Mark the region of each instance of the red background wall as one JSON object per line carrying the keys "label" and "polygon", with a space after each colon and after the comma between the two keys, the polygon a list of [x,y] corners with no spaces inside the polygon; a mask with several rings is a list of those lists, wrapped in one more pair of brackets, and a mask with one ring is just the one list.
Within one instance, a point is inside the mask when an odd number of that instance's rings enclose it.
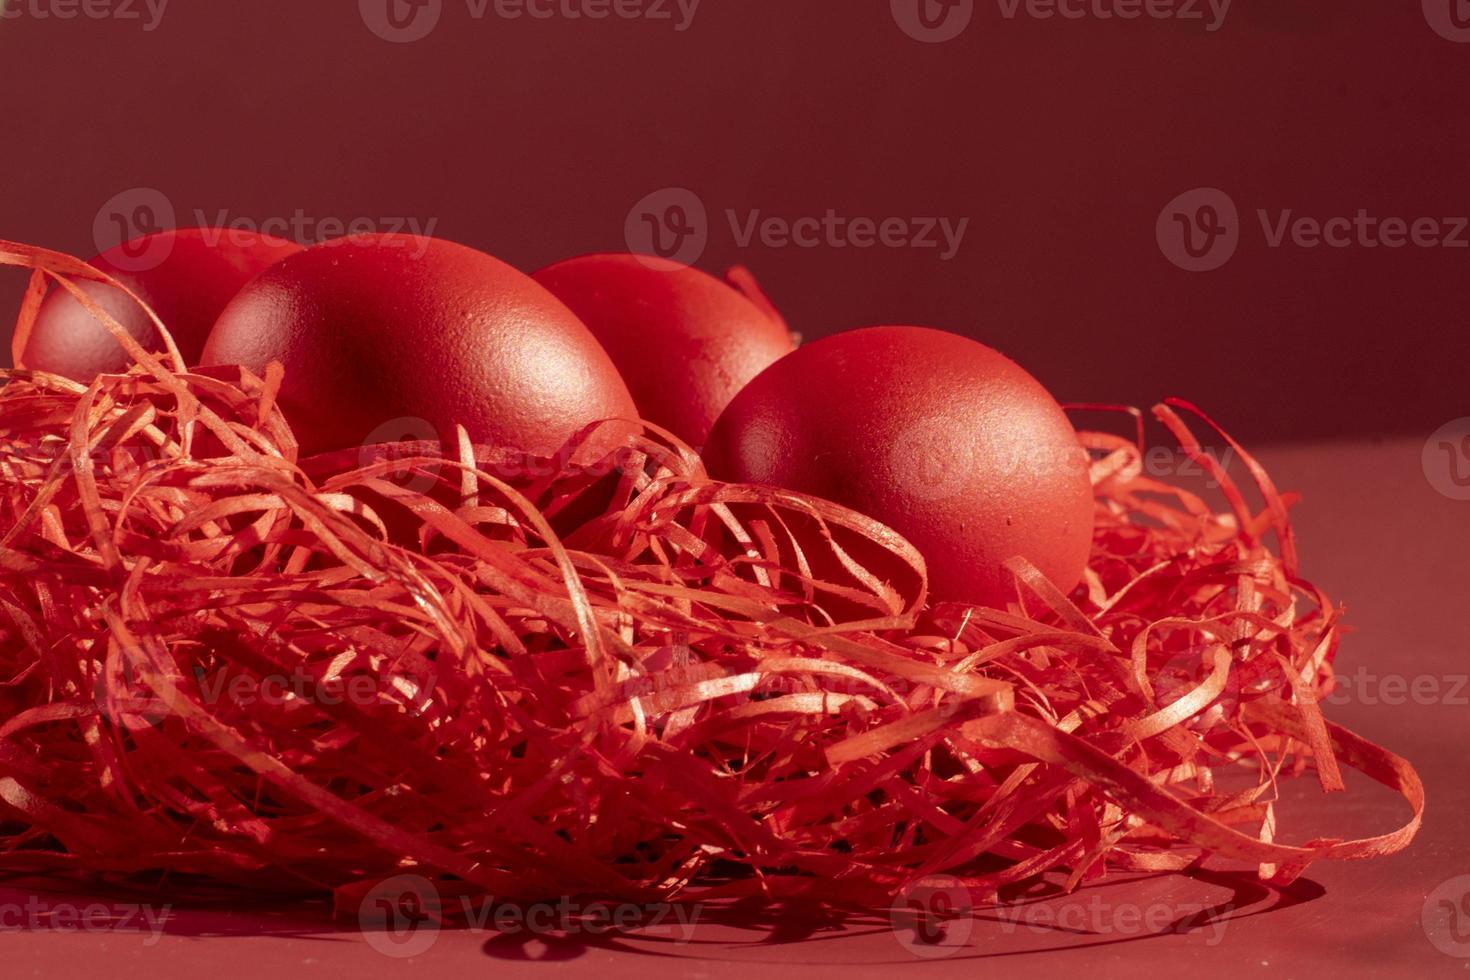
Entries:
{"label": "red background wall", "polygon": [[[38,18],[81,0],[9,0],[20,16],[0,22],[0,86],[5,91],[0,236],[91,255],[99,208],[130,187],[160,190],[185,225],[196,210],[259,223],[270,217],[411,218],[529,269],[574,252],[625,248],[624,222],[639,199],[668,186],[692,189],[709,212],[705,268],[747,263],[807,337],[876,322],[921,322],[966,332],[1012,354],[1067,399],[1145,403],[1168,394],[1187,394],[1251,440],[1430,431],[1466,410],[1466,248],[1269,247],[1255,209],[1314,216],[1449,217],[1468,215],[1470,45],[1443,38],[1429,24],[1457,1],[1353,0],[1236,0],[1219,30],[1182,20],[1006,17],[1000,0],[974,0],[973,22],[953,41],[923,44],[902,31],[888,0],[702,0],[687,31],[666,20],[502,17],[471,18],[464,0],[446,0],[438,28],[417,43],[390,44],[370,32],[354,0],[172,0],[154,31],[122,18]],[[969,218],[960,252],[946,262],[933,249],[740,246],[724,213],[819,217],[830,208],[845,216]],[[1170,199],[1197,186],[1223,189],[1240,209],[1238,252],[1215,272],[1186,272],[1169,262],[1156,239],[1156,220]],[[0,275],[0,314],[8,321],[25,277]]]}

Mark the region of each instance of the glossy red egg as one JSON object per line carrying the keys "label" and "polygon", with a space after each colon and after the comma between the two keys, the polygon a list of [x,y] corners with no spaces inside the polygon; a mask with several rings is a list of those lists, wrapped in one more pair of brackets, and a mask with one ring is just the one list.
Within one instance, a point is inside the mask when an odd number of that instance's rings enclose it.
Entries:
{"label": "glossy red egg", "polygon": [[787,327],[727,284],[699,270],[664,259],[626,254],[596,254],[565,260],[536,272],[533,277],[567,304],[603,344],[627,382],[643,417],[671,431],[692,446],[703,446],[711,426],[738,391],[757,374],[794,348]]}
{"label": "glossy red egg", "polygon": [[713,475],[726,480],[774,485],[830,499],[873,517],[905,535],[927,559],[931,598],[1002,606],[1016,595],[1013,575],[1003,566],[1013,555],[1026,557],[1063,591],[1076,587],[1087,565],[1093,524],[1093,500],[1084,451],[1062,409],[1041,384],[1005,356],[969,338],[923,327],[885,326],[852,331],[810,343],[768,368],[736,396],[714,427],[704,456]]}
{"label": "glossy red egg", "polygon": [[451,439],[457,422],[479,443],[550,455],[587,424],[610,418],[637,418],[632,398],[608,355],[571,311],[526,275],[487,254],[448,241],[408,235],[366,235],[319,244],[275,266],[244,289],[220,316],[204,352],[204,364],[239,364],[259,373],[274,359],[286,368],[280,401],[297,432],[305,455],[410,437]]}
{"label": "glossy red egg", "polygon": [[[113,276],[145,301],[167,327],[188,366],[195,366],[218,315],[247,282],[276,262],[302,250],[302,246],[278,238],[232,229],[197,228],[168,231],[135,239],[115,247],[90,260],[91,265]],[[113,337],[71,294],[57,287],[46,297],[24,350],[17,352],[17,363],[31,369],[52,372],[87,384],[99,374],[125,371],[133,361]],[[158,352],[165,348],[155,326],[136,303],[119,290],[103,283],[89,282],[78,284],[95,302],[119,321],[147,350]]]}

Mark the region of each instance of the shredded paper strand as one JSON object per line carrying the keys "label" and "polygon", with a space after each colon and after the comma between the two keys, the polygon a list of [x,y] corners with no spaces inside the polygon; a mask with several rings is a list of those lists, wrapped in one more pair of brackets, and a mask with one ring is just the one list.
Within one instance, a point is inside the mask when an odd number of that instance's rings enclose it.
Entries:
{"label": "shredded paper strand", "polygon": [[[1226,511],[1144,473],[1142,440],[1089,431],[1097,526],[1086,582],[1064,597],[1023,561],[1011,563],[1018,591],[1006,610],[926,602],[924,560],[895,532],[859,514],[804,495],[710,480],[692,450],[650,426],[601,462],[586,463],[578,439],[555,459],[530,458],[447,434],[446,443],[401,443],[304,460],[276,400],[281,372],[187,371],[175,352],[146,353],[100,310],[89,307],[138,362],[87,387],[17,367],[0,394],[0,868],[201,877],[274,893],[352,895],[408,868],[456,889],[522,900],[583,893],[651,901],[703,895],[808,896],[837,903],[885,902],[916,882],[943,873],[983,894],[1058,869],[1072,886],[1111,869],[1180,869],[1212,858],[1256,864],[1264,877],[1289,882],[1315,860],[1370,858],[1403,849],[1417,830],[1425,794],[1409,763],[1324,719],[1317,702],[1330,687],[1340,624],[1328,598],[1300,577],[1285,499],[1257,463],[1232,441],[1253,480],[1241,487],[1204,452],[1193,426],[1228,439],[1198,408],[1172,400],[1153,413],[1222,486]],[[1407,823],[1377,838],[1292,842],[1275,794],[1282,777],[1311,769],[1324,792],[1343,790],[1342,768],[1359,770],[1407,800]],[[23,344],[47,279],[87,301],[72,280],[106,278],[74,258],[0,242],[0,262],[34,270],[16,334]]]}

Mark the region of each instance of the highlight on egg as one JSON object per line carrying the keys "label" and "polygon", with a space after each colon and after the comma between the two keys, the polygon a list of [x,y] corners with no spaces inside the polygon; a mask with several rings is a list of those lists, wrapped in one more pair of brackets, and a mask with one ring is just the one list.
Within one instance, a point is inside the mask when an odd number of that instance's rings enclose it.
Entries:
{"label": "highlight on egg", "polygon": [[785,324],[729,285],[697,269],[673,261],[650,256],[614,253],[587,255],[558,262],[536,272],[533,277],[565,303],[597,337],[623,375],[644,418],[671,431],[693,447],[703,446],[711,426],[738,391],[761,371],[793,349],[793,340]]}
{"label": "highlight on egg", "polygon": [[[279,401],[296,423],[304,455],[339,450],[393,437],[392,422],[413,419],[448,440],[461,424],[475,442],[549,456],[585,427],[606,420],[635,420],[638,413],[627,387],[604,349],[569,309],[530,277],[490,255],[450,241],[413,235],[370,234],[321,243],[274,266],[244,289],[219,316],[201,358],[206,365],[241,365],[259,374],[274,360],[286,368]],[[617,444],[625,434],[608,427],[602,444]]]}
{"label": "highlight on egg", "polygon": [[[271,236],[238,229],[185,228],[141,236],[106,250],[88,263],[116,279],[156,314],[174,341],[187,367],[196,365],[218,315],[248,282],[277,262],[303,250],[301,245]],[[44,301],[27,339],[13,351],[17,365],[57,374],[88,384],[99,374],[124,372],[134,361],[116,339],[70,292],[56,287]],[[82,281],[76,286],[150,352],[164,352],[164,341],[146,310],[121,290],[100,281]]]}

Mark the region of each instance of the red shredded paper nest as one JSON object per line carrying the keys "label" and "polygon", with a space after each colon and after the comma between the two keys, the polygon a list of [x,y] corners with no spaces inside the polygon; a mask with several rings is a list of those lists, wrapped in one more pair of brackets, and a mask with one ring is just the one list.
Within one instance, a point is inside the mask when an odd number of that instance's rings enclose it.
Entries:
{"label": "red shredded paper nest", "polygon": [[[1186,418],[1209,421],[1182,401],[1153,412],[1222,486],[1227,512],[1143,473],[1141,441],[1088,432],[1098,521],[1087,580],[1068,597],[1016,562],[1017,597],[1006,610],[925,603],[923,559],[894,532],[854,512],[798,494],[711,481],[693,451],[652,430],[604,461],[529,460],[486,447],[402,444],[303,462],[274,397],[281,377],[187,373],[176,356],[141,351],[72,284],[102,274],[60,254],[0,242],[0,262],[34,269],[17,331],[24,338],[51,279],[73,292],[130,348],[138,366],[84,388],[51,375],[9,371],[0,407],[0,867],[125,875],[166,870],[288,895],[332,890],[343,900],[409,869],[462,892],[525,900],[577,894],[644,900],[747,895],[882,904],[911,885],[948,875],[982,896],[1049,871],[1066,870],[1068,887],[1112,869],[1179,870],[1211,857],[1259,864],[1261,876],[1285,883],[1315,860],[1369,858],[1403,849],[1418,829],[1424,790],[1409,763],[1323,718],[1316,702],[1330,686],[1338,612],[1299,572],[1285,503],[1264,472],[1236,445],[1265,504],[1258,512],[1192,435]],[[1324,791],[1341,790],[1344,764],[1403,794],[1413,814],[1402,828],[1374,839],[1278,842],[1277,780],[1311,768]],[[883,582],[869,571],[874,554],[908,572]]]}

